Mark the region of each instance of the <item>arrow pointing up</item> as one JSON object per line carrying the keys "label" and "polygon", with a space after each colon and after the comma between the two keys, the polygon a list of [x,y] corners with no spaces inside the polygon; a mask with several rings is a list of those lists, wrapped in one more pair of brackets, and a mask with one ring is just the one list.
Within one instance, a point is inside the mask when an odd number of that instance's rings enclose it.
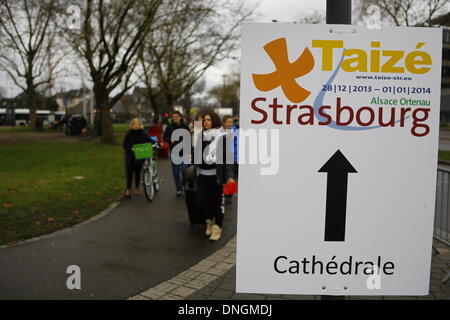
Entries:
{"label": "arrow pointing up", "polygon": [[326,209],[325,232],[325,241],[345,241],[346,212],[347,192],[348,173],[358,173],[341,152],[338,149],[334,154],[323,166],[318,172],[327,172],[327,186]]}

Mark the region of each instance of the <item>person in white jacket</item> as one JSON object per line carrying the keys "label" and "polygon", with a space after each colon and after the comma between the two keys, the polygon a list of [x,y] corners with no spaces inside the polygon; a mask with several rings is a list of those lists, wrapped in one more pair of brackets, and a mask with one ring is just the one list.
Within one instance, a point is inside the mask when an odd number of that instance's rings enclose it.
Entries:
{"label": "person in white jacket", "polygon": [[[202,163],[197,166],[197,203],[205,218],[207,226],[205,234],[212,241],[216,241],[221,238],[223,225],[223,220],[225,212],[224,205],[223,187],[225,183],[229,183],[234,181],[233,164],[226,164],[227,153],[231,152],[226,145],[226,132],[221,129],[221,121],[218,115],[213,112],[204,113],[203,122],[203,129],[200,137],[202,146]],[[223,154],[218,154],[218,152],[223,152]]]}

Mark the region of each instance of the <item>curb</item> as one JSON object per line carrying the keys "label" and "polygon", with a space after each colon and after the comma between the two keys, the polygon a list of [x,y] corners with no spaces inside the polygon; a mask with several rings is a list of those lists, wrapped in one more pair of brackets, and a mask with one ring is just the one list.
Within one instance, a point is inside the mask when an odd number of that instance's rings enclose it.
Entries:
{"label": "curb", "polygon": [[110,204],[109,207],[98,214],[92,217],[73,226],[58,230],[51,233],[36,237],[30,239],[22,240],[12,243],[0,246],[0,250],[28,244],[33,243],[38,241],[55,237],[64,234],[69,234],[76,229],[105,217],[105,216],[109,215],[112,211],[120,205],[120,201],[117,201]]}
{"label": "curb", "polygon": [[220,249],[190,268],[182,272],[168,280],[157,285],[147,290],[129,298],[126,300],[181,300],[185,299],[194,293],[202,289],[231,270],[236,264],[236,234]]}

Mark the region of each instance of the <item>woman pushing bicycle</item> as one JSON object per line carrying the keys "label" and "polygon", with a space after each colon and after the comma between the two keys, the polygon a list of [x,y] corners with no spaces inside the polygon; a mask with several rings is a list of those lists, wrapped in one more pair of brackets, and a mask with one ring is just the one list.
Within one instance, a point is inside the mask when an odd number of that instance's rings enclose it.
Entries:
{"label": "woman pushing bicycle", "polygon": [[135,194],[139,196],[142,194],[139,188],[140,184],[142,167],[146,159],[137,160],[134,153],[133,146],[137,144],[152,143],[151,139],[145,131],[141,122],[138,118],[134,118],[130,123],[130,129],[125,137],[123,143],[123,147],[125,151],[126,184],[126,189],[123,195],[127,198],[131,198],[131,187],[133,178],[133,174],[135,178]]}

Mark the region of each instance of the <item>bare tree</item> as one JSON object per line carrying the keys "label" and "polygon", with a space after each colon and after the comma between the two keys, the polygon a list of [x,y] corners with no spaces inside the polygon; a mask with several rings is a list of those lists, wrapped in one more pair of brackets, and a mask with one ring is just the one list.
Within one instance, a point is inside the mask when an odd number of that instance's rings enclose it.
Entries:
{"label": "bare tree", "polygon": [[183,106],[185,114],[187,117],[191,117],[193,109],[195,105],[195,97],[198,96],[202,95],[205,91],[206,87],[206,82],[204,78],[202,78],[199,80],[187,91],[176,100],[175,104]]}
{"label": "bare tree", "polygon": [[137,64],[140,51],[144,40],[154,25],[156,13],[163,0],[124,0],[106,1],[102,0],[88,1],[82,11],[81,20],[81,30],[68,30],[69,40],[73,48],[83,60],[88,68],[93,86],[96,105],[100,118],[102,134],[101,142],[106,143],[114,143],[114,135],[110,110],[135,83],[132,76]]}
{"label": "bare tree", "polygon": [[314,11],[307,13],[301,15],[297,20],[297,22],[301,23],[310,24],[317,24],[326,23],[326,19],[325,14],[324,12],[318,10],[314,10]]}
{"label": "bare tree", "polygon": [[239,102],[238,91],[240,87],[240,83],[239,74],[233,74],[229,75],[223,75],[223,84],[217,85],[210,89],[208,93],[210,97],[211,97],[218,101],[222,107],[232,108],[234,114],[238,114]]}
{"label": "bare tree", "polygon": [[380,18],[386,23],[398,26],[432,26],[438,24],[433,21],[439,16],[448,13],[450,9],[449,4],[449,0],[357,0],[353,2],[355,15],[357,20],[362,20],[368,15],[367,10],[371,5],[377,5],[380,9]]}
{"label": "bare tree", "polygon": [[57,35],[53,21],[56,11],[56,0],[43,0],[39,1],[25,0],[0,0],[0,37],[2,44],[2,50],[0,53],[0,70],[4,72],[11,78],[15,85],[24,91],[26,105],[30,110],[29,120],[32,127],[35,127],[37,106],[37,95],[40,90],[45,90],[45,85],[49,85],[53,80],[54,74],[54,70],[59,65],[60,59],[56,60],[49,58],[48,52],[52,51],[54,42]]}
{"label": "bare tree", "polygon": [[242,1],[222,0],[175,0],[166,2],[160,8],[162,17],[159,21],[153,32],[148,35],[140,61],[140,76],[149,90],[149,95],[155,97],[162,93],[165,98],[169,108],[173,107],[174,102],[188,92],[192,87],[204,74],[207,69],[216,63],[229,57],[237,47],[239,36],[239,27],[242,22],[250,17],[254,10],[254,6],[246,4]]}
{"label": "bare tree", "polygon": [[157,82],[157,78],[154,73],[155,61],[152,55],[148,53],[144,54],[145,48],[140,52],[139,61],[139,65],[140,67],[137,72],[138,76],[145,85],[145,90],[143,93],[150,102],[155,115],[156,120],[160,118],[161,111],[161,107],[158,100],[162,93],[161,89],[158,86]]}

